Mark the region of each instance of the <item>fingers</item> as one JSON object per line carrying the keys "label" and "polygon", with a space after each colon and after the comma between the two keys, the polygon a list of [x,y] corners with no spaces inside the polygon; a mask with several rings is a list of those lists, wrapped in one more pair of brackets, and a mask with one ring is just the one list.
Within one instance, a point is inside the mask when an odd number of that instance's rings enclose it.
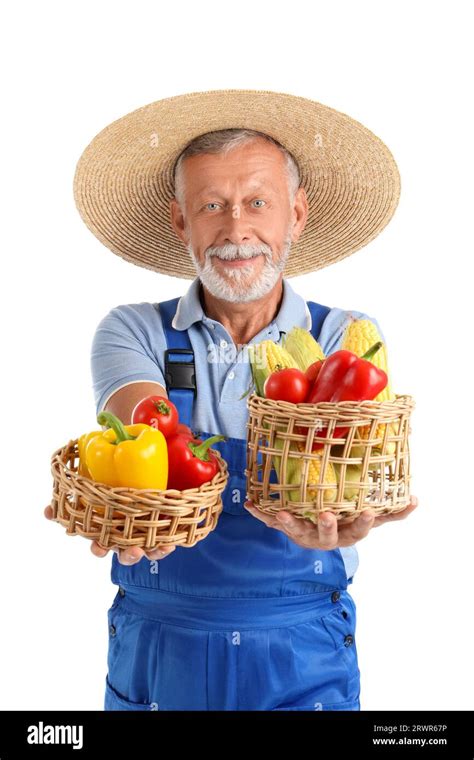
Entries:
{"label": "fingers", "polygon": [[171,546],[164,545],[157,547],[151,551],[145,552],[147,558],[151,560],[159,560],[169,555],[175,550],[176,546]]}
{"label": "fingers", "polygon": [[137,563],[146,556],[151,560],[159,560],[171,553],[176,548],[173,546],[160,546],[146,553],[141,547],[128,547],[120,550],[117,546],[106,548],[100,546],[97,541],[92,541],[91,546],[91,550],[94,556],[101,558],[107,555],[111,549],[115,551],[118,557],[120,563],[127,566],[131,566]]}
{"label": "fingers", "polygon": [[322,512],[319,518],[317,526],[319,537],[319,548],[326,550],[330,550],[336,548],[339,542],[338,529],[338,522],[336,516],[329,512]]}
{"label": "fingers", "polygon": [[246,500],[243,505],[249,512],[270,527],[281,530],[294,542],[306,548],[332,549],[338,545],[338,536],[337,519],[332,513],[324,512],[316,527],[310,520],[303,520],[294,516],[286,510],[282,510],[274,517],[261,512],[250,500]]}
{"label": "fingers", "polygon": [[278,522],[274,516],[265,513],[258,509],[251,500],[246,500],[243,505],[246,510],[255,517],[260,520],[269,527],[274,528],[280,529],[283,527]]}
{"label": "fingers", "polygon": [[113,550],[117,555],[119,562],[124,565],[130,566],[135,564],[141,560],[145,553],[140,547],[128,547],[124,549],[120,549],[116,546],[105,548],[99,545],[96,541],[92,541],[91,550],[94,555],[98,557],[103,557],[107,555],[110,550]]}
{"label": "fingers", "polygon": [[268,515],[257,508],[251,500],[246,500],[243,505],[249,512],[270,527],[282,530],[295,542],[304,547],[331,550],[339,546],[343,547],[350,546],[366,537],[372,528],[387,522],[393,522],[402,520],[409,516],[418,506],[418,500],[417,496],[412,496],[410,503],[405,509],[397,513],[381,516],[375,516],[375,512],[371,509],[365,509],[356,520],[346,525],[338,523],[336,516],[330,512],[322,512],[316,526],[308,520],[298,519],[289,512],[283,510],[275,516]]}
{"label": "fingers", "polygon": [[118,557],[121,564],[129,566],[137,563],[142,560],[145,556],[150,560],[159,560],[165,558],[175,550],[176,546],[163,545],[159,545],[152,550],[146,551],[139,547],[131,547],[118,551]]}
{"label": "fingers", "polygon": [[118,551],[118,557],[121,564],[129,566],[137,563],[146,556],[150,560],[159,560],[164,558],[173,552],[176,547],[167,545],[159,545],[152,550],[146,551],[138,547],[131,547]]}
{"label": "fingers", "polygon": [[313,523],[308,520],[302,519],[296,517],[286,510],[282,510],[277,514],[276,518],[279,528],[285,532],[291,539],[300,545],[309,548],[314,547],[314,543],[318,538],[317,529]]}
{"label": "fingers", "polygon": [[110,550],[99,545],[97,541],[92,541],[91,544],[90,548],[92,553],[97,557],[101,558],[107,555],[109,551]]}
{"label": "fingers", "polygon": [[128,547],[124,549],[121,549],[117,552],[119,561],[121,564],[129,566],[133,565],[140,561],[145,555],[144,550],[139,547],[134,546],[132,547]]}
{"label": "fingers", "polygon": [[376,517],[374,524],[376,526],[390,522],[402,520],[409,516],[417,507],[419,502],[417,496],[411,496],[410,504],[403,510],[397,513],[387,515],[383,515]]}
{"label": "fingers", "polygon": [[353,522],[346,525],[341,525],[339,531],[339,546],[349,546],[361,540],[366,537],[374,525],[375,519],[375,512],[370,509],[365,509]]}
{"label": "fingers", "polygon": [[296,543],[304,547],[326,550],[331,550],[341,546],[349,546],[366,537],[374,524],[376,514],[370,509],[364,511],[357,520],[347,526],[339,525],[336,515],[328,511],[322,512],[316,526],[309,520],[301,520],[285,510],[280,511],[275,517],[267,515],[256,508],[251,501],[245,501],[244,505],[249,512],[262,521],[268,526],[279,529]]}

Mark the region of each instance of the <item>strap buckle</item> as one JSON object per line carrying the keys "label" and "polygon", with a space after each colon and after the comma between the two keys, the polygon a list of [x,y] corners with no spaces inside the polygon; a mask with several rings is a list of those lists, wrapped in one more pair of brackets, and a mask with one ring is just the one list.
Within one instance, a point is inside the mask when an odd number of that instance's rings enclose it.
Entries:
{"label": "strap buckle", "polygon": [[[195,397],[197,393],[197,389],[195,375],[194,353],[192,350],[183,348],[178,348],[174,349],[165,349],[165,378],[168,389],[188,389],[193,391]],[[188,355],[192,359],[189,361],[170,358],[170,355]]]}

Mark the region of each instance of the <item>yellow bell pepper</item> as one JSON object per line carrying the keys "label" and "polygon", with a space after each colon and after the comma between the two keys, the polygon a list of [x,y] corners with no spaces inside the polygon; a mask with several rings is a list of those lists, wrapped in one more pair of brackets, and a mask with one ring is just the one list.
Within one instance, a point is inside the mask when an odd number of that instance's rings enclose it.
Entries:
{"label": "yellow bell pepper", "polygon": [[85,457],[85,452],[88,442],[94,437],[98,435],[102,435],[104,431],[100,430],[84,434],[78,438],[78,444],[79,464],[78,471],[79,475],[87,478],[92,479],[91,475],[87,467]]}
{"label": "yellow bell pepper", "polygon": [[109,429],[96,435],[91,434],[85,448],[85,463],[92,479],[107,485],[143,489],[152,489],[163,490],[167,488],[168,474],[168,453],[166,440],[162,432],[155,428],[145,424],[124,425],[116,416],[109,412],[101,412],[97,418],[98,425],[106,425]]}

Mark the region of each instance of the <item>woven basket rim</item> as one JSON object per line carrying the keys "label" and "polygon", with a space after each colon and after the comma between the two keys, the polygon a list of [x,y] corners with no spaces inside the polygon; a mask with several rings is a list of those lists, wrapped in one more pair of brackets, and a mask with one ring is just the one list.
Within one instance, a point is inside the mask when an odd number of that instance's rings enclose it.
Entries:
{"label": "woven basket rim", "polygon": [[80,465],[78,439],[70,439],[68,443],[55,451],[51,458],[51,470],[53,477],[53,490],[51,503],[53,510],[53,520],[67,529],[68,535],[77,535],[97,541],[104,548],[137,546],[150,550],[163,543],[189,548],[206,537],[215,527],[223,508],[222,495],[228,481],[227,463],[217,451],[218,471],[211,480],[194,489],[177,490],[171,489],[141,489],[130,487],[109,486],[80,475],[78,471]]}
{"label": "woven basket rim", "polygon": [[[204,493],[211,487],[215,486],[226,480],[228,476],[228,467],[227,463],[218,450],[209,447],[209,451],[211,451],[215,454],[218,461],[219,469],[212,479],[202,484],[197,488],[180,489],[140,489],[132,487],[117,486],[113,486],[97,481],[91,481],[104,492],[108,492],[114,495],[125,495],[130,496],[137,495],[138,498],[149,497],[156,495],[163,497],[177,498],[182,495],[186,495]],[[78,438],[69,440],[70,441],[54,451],[51,457],[51,466],[58,465],[61,469],[74,482],[79,482],[90,483],[91,479],[84,476],[73,470],[68,467],[68,462],[63,460],[67,451],[78,447]]]}
{"label": "woven basket rim", "polygon": [[381,410],[409,406],[415,408],[415,401],[413,396],[409,394],[395,394],[396,398],[391,400],[379,401],[366,399],[361,401],[336,401],[338,402],[325,401],[314,403],[304,402],[296,403],[280,400],[269,399],[253,392],[248,396],[247,405],[256,404],[262,404],[280,409],[311,411],[317,410],[326,411],[339,408],[344,409],[365,409],[374,407]]}

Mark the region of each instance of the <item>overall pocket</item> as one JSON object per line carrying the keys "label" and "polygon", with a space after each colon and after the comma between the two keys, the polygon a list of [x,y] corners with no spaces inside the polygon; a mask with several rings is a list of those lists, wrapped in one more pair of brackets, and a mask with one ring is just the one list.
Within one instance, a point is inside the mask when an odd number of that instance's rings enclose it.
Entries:
{"label": "overall pocket", "polygon": [[[343,593],[332,611],[320,620],[333,644],[334,650],[340,660],[345,666],[348,677],[347,686],[347,700],[351,702],[359,701],[360,691],[360,671],[358,665],[356,642],[356,611],[355,604],[348,593]],[[323,708],[326,709],[338,709],[337,706]]]}
{"label": "overall pocket", "polygon": [[159,709],[158,703],[149,703],[151,704],[133,702],[121,695],[112,687],[107,676],[106,683],[104,705],[104,710],[107,711],[117,710],[132,711],[154,711]]}
{"label": "overall pocket", "polygon": [[157,703],[157,694],[159,673],[158,662],[159,644],[162,624],[158,621],[146,619],[123,608],[123,599],[119,592],[108,612],[108,634],[109,638],[107,664],[108,668],[106,695],[106,704],[120,703],[133,705],[129,708],[117,707],[110,709],[158,709],[152,705]]}

